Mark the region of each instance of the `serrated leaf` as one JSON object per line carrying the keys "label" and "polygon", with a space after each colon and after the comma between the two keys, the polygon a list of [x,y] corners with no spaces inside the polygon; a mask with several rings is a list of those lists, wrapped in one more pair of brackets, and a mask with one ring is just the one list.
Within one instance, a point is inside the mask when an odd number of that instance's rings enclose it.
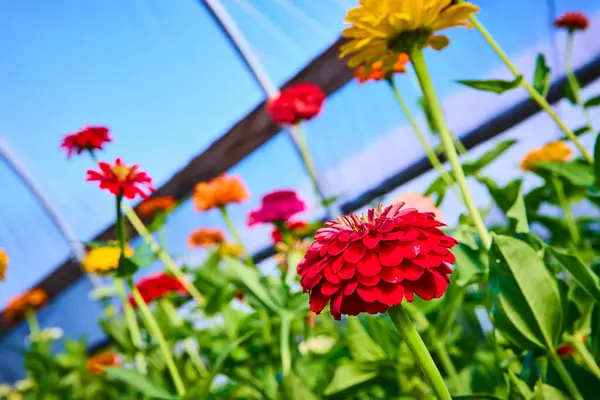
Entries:
{"label": "serrated leaf", "polygon": [[175,400],[179,400],[180,397],[170,393],[168,391],[152,382],[148,377],[142,375],[136,371],[128,369],[111,367],[104,367],[104,371],[109,379],[115,379],[124,382],[134,389],[146,396],[148,396],[154,399]]}
{"label": "serrated leaf", "polygon": [[597,275],[593,273],[591,269],[583,263],[581,259],[576,256],[555,248],[549,248],[549,251],[554,257],[564,268],[570,272],[576,283],[590,295],[596,302],[600,304],[600,281]]}
{"label": "serrated leaf", "polygon": [[349,317],[348,322],[348,330],[346,334],[346,337],[350,351],[354,360],[362,362],[372,362],[387,359],[386,355],[382,348],[371,338],[362,324],[359,318],[355,317]]}
{"label": "serrated leaf", "polygon": [[512,140],[505,140],[498,143],[491,149],[486,152],[477,160],[473,162],[468,162],[463,164],[463,168],[466,175],[472,175],[476,174],[499,157],[505,152],[513,146],[518,141],[510,139]]}
{"label": "serrated leaf", "polygon": [[343,364],[337,367],[330,384],[328,385],[323,394],[329,396],[343,391],[363,383],[370,381],[378,376],[378,372],[376,366],[369,364],[350,363],[346,364]]}
{"label": "serrated leaf", "polygon": [[505,92],[516,88],[520,86],[522,82],[523,78],[520,76],[513,81],[501,80],[458,80],[457,83],[473,88],[478,90],[491,92],[501,94]]}
{"label": "serrated leaf", "polygon": [[590,108],[600,106],[600,95],[598,95],[588,100],[584,103],[584,107],[586,108]]}
{"label": "serrated leaf", "polygon": [[537,92],[546,97],[550,87],[551,79],[551,70],[547,64],[545,58],[543,54],[539,54],[537,57],[536,67],[534,75],[534,80],[533,85]]}
{"label": "serrated leaf", "polygon": [[532,343],[543,349],[553,352],[560,336],[563,325],[563,305],[557,282],[535,250],[526,243],[512,237],[494,234],[492,251],[490,253],[490,289],[493,293],[492,298],[498,311],[504,313],[506,318],[511,325]]}

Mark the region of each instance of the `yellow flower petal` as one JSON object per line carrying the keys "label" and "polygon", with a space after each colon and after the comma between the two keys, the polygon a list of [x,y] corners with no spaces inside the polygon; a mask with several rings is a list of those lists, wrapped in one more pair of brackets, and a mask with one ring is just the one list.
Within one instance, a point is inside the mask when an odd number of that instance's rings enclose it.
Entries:
{"label": "yellow flower petal", "polygon": [[429,37],[426,45],[431,47],[436,50],[441,50],[448,46],[450,42],[448,37],[447,37],[443,35],[434,35],[436,36],[431,36]]}

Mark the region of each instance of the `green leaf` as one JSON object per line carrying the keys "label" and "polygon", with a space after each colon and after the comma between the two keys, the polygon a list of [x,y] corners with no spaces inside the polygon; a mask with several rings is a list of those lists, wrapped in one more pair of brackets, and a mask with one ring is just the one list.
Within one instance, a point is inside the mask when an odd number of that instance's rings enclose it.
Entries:
{"label": "green leaf", "polygon": [[595,107],[600,106],[600,95],[598,95],[588,100],[584,103],[584,107],[587,108]]}
{"label": "green leaf", "polygon": [[518,193],[515,203],[511,207],[506,213],[507,217],[516,222],[515,231],[518,233],[529,233],[529,226],[524,199],[521,193]]}
{"label": "green leaf", "polygon": [[435,203],[438,208],[445,197],[448,186],[445,180],[442,176],[438,176],[426,189],[424,192],[424,196],[429,196],[433,194],[437,195],[436,203]]}
{"label": "green leaf", "polygon": [[502,313],[514,328],[528,340],[541,348],[554,352],[556,344],[560,337],[563,324],[562,301],[557,282],[535,250],[524,242],[508,236],[494,235],[492,251],[490,253],[490,288],[498,316]]}
{"label": "green leaf", "polygon": [[462,395],[458,395],[452,396],[452,399],[461,400],[503,400],[502,398],[497,396],[493,394],[485,393],[474,393],[476,394]]}
{"label": "green leaf", "polygon": [[500,80],[458,80],[457,83],[479,90],[484,91],[493,92],[499,94],[501,94],[505,92],[516,88],[520,86],[524,77],[520,76],[518,78],[512,81]]}
{"label": "green leaf", "polygon": [[578,101],[577,100],[578,95],[574,92],[572,86],[568,84],[564,86],[564,97],[568,99],[572,105],[577,105]]}
{"label": "green leaf", "polygon": [[490,194],[500,209],[506,213],[514,205],[521,188],[522,180],[518,179],[510,182],[503,188],[498,186],[495,181],[490,178],[484,177],[477,177],[478,181],[486,186]]}
{"label": "green leaf", "polygon": [[301,379],[292,372],[283,380],[283,387],[285,394],[285,398],[289,400],[318,400],[318,398],[310,389],[307,384],[305,380]]}
{"label": "green leaf", "polygon": [[144,395],[154,399],[175,400],[181,399],[177,396],[170,393],[161,387],[152,382],[148,377],[142,375],[136,371],[128,369],[111,367],[105,367],[104,370],[106,373],[108,378],[118,380],[124,382]]}
{"label": "green leaf", "polygon": [[129,258],[123,255],[121,255],[116,273],[116,276],[121,277],[131,277],[136,273],[139,268],[137,264]]}
{"label": "green leaf", "polygon": [[600,306],[596,304],[592,313],[591,324],[591,350],[594,357],[596,363],[600,363]]}
{"label": "green leaf", "polygon": [[111,319],[109,320],[100,320],[99,325],[111,340],[112,344],[116,346],[123,353],[131,354],[137,351],[136,346],[133,344],[127,323],[125,319]]}
{"label": "green leaf", "polygon": [[491,149],[484,154],[477,160],[473,162],[468,162],[463,164],[463,168],[466,175],[474,175],[476,174],[499,157],[505,152],[513,146],[518,141],[510,139],[512,140],[505,140],[498,143]]}
{"label": "green leaf", "polygon": [[555,248],[549,248],[550,252],[554,257],[564,268],[570,272],[576,283],[582,287],[596,302],[600,304],[600,281],[597,275],[593,273],[589,267],[584,264],[580,258],[576,256]]}
{"label": "green leaf", "polygon": [[557,175],[565,179],[576,186],[583,187],[589,187],[593,185],[595,180],[594,169],[589,165],[575,161],[570,163],[562,162],[543,162],[535,163],[536,170],[543,170]]}
{"label": "green leaf", "polygon": [[548,66],[545,58],[543,54],[539,54],[537,58],[536,67],[534,75],[534,80],[533,85],[537,92],[546,97],[550,87],[551,79],[551,70]]}
{"label": "green leaf", "polygon": [[321,205],[324,207],[327,207],[336,203],[341,197],[342,196],[339,195],[335,196],[331,196],[326,198],[321,201]]}
{"label": "green leaf", "polygon": [[355,317],[348,317],[348,329],[346,336],[351,355],[355,361],[370,361],[372,362],[387,359],[386,355],[382,348],[371,338],[362,324],[359,318]]}
{"label": "green leaf", "polygon": [[517,399],[523,399],[527,400],[531,398],[532,392],[530,388],[526,382],[520,378],[516,376],[514,372],[509,370],[508,375],[510,386],[510,390],[511,398]]}
{"label": "green leaf", "polygon": [[594,147],[594,171],[595,177],[593,185],[596,190],[600,190],[600,134],[598,134],[596,139]]}
{"label": "green leaf", "polygon": [[223,350],[221,352],[212,366],[210,370],[210,375],[203,379],[186,393],[184,400],[195,400],[204,398],[208,393],[215,378],[221,371],[225,362],[236,348],[255,333],[254,331],[250,331],[233,342]]}
{"label": "green leaf", "polygon": [[377,368],[373,365],[356,363],[350,363],[346,364],[343,364],[337,367],[332,380],[323,393],[326,396],[332,395],[343,391],[360,384],[370,381],[378,376]]}
{"label": "green leaf", "polygon": [[268,289],[261,280],[261,275],[258,269],[250,267],[238,260],[230,258],[224,258],[224,272],[233,279],[238,281],[246,287],[261,303],[272,311],[278,314],[281,310],[283,308],[276,304]]}
{"label": "green leaf", "polygon": [[455,261],[454,282],[459,286],[464,287],[476,282],[480,282],[488,273],[487,268],[481,261],[477,252],[461,243],[451,250],[457,260]]}
{"label": "green leaf", "polygon": [[[590,130],[589,126],[585,125],[586,126],[583,126],[574,130],[573,129],[573,134],[578,137],[584,134],[585,133],[590,131]],[[566,141],[566,138],[565,139]]]}
{"label": "green leaf", "polygon": [[552,386],[542,383],[540,380],[535,386],[532,400],[568,400],[571,398],[565,394],[561,391]]}

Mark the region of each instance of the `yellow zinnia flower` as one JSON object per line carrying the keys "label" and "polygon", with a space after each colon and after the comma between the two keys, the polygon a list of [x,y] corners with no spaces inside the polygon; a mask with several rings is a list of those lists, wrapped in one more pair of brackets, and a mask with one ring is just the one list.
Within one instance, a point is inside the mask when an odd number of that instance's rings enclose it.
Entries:
{"label": "yellow zinnia flower", "polygon": [[345,21],[352,25],[343,31],[343,37],[351,39],[340,48],[340,58],[351,54],[348,64],[352,69],[362,65],[369,65],[382,60],[384,67],[389,68],[396,62],[398,53],[407,53],[416,48],[431,47],[437,50],[445,48],[449,43],[449,39],[444,35],[435,35],[438,31],[457,26],[469,26],[468,17],[473,13],[479,11],[479,7],[467,2],[453,4],[452,0],[359,0],[360,7],[354,8],[348,11]]}
{"label": "yellow zinnia flower", "polygon": [[4,249],[0,249],[0,281],[4,280],[5,278],[6,270],[8,266],[9,262],[9,258],[5,250]]}
{"label": "yellow zinnia flower", "polygon": [[[118,268],[119,260],[122,252],[118,246],[105,246],[103,247],[94,247],[89,251],[82,262],[83,269],[89,273],[94,273],[100,275],[105,275]],[[131,257],[134,253],[133,249],[128,246],[125,250],[125,257]]]}
{"label": "yellow zinnia flower", "polygon": [[570,160],[573,154],[572,149],[564,142],[558,141],[549,143],[537,149],[535,149],[527,153],[521,161],[520,168],[525,171],[533,171],[535,168],[535,164],[541,162],[566,162]]}

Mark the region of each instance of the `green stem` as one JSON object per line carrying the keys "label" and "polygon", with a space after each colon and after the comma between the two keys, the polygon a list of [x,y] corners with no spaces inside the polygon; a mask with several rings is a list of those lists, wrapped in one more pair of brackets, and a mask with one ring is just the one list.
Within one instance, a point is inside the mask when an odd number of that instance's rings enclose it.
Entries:
{"label": "green stem", "polygon": [[438,357],[442,367],[445,371],[450,380],[453,384],[455,389],[462,393],[467,393],[467,390],[464,385],[448,352],[446,348],[443,344],[438,341],[434,341],[434,349]]}
{"label": "green stem", "polygon": [[584,364],[593,375],[598,379],[600,379],[600,368],[596,362],[595,362],[594,358],[587,348],[584,343],[581,339],[576,337],[570,343],[575,349],[577,353],[581,358]]}
{"label": "green stem", "polygon": [[563,185],[561,180],[557,176],[553,174],[550,179],[556,193],[559,203],[564,215],[566,223],[572,239],[575,244],[579,243],[580,239],[580,236],[575,218],[569,205],[567,198],[565,194]]}
{"label": "green stem", "polygon": [[[132,342],[136,348],[135,358],[137,371],[145,375],[147,372],[147,364],[143,355],[139,351],[142,346],[142,339],[141,334],[135,313],[127,298],[125,285],[122,279],[116,278],[115,277],[114,282],[115,287],[123,305],[123,310],[126,321],[130,331]],[[124,220],[122,213],[122,195],[116,195],[116,212],[117,216],[116,223],[116,234],[119,244],[122,256],[125,256],[126,238],[126,234]]]}
{"label": "green stem", "polygon": [[122,204],[122,209],[136,231],[150,247],[151,249],[163,263],[168,271],[182,284],[190,295],[200,306],[204,305],[204,299],[196,287],[189,281],[184,272],[180,269],[172,258],[154,238],[133,209],[128,204]]}
{"label": "green stem", "polygon": [[[591,165],[594,161],[592,156],[583,145],[571,130],[566,126],[555,112],[547,101],[545,97],[538,93],[532,85],[525,79],[521,79],[521,84],[533,100],[537,102],[540,107],[547,113],[558,126],[567,138],[575,144],[581,153]],[[470,20],[474,26],[480,33],[508,68],[515,78],[523,77],[522,75],[503,50],[481,23],[476,16],[472,15]],[[461,2],[465,0],[457,0]]]}
{"label": "green stem", "polygon": [[431,114],[440,134],[441,141],[446,153],[446,156],[452,168],[455,179],[458,184],[462,194],[463,202],[468,210],[472,220],[486,248],[489,248],[491,244],[491,237],[485,226],[482,216],[476,206],[467,184],[467,180],[454,144],[453,137],[446,124],[444,119],[442,110],[437,98],[421,48],[414,48],[409,55],[412,64],[424,94],[429,104]]}
{"label": "green stem", "polygon": [[183,342],[184,347],[190,358],[190,359],[199,372],[200,377],[206,377],[210,374],[202,359],[195,348],[194,349],[194,344],[191,338],[186,338]]}
{"label": "green stem", "polygon": [[183,381],[180,375],[168,345],[161,330],[159,325],[138,290],[135,286],[132,279],[128,278],[127,282],[128,282],[131,293],[139,309],[145,325],[152,337],[156,340],[165,360],[166,365],[172,378],[174,384],[178,395],[181,396],[185,395],[186,391]]}
{"label": "green stem", "polygon": [[580,393],[575,383],[569,373],[560,359],[556,354],[554,350],[548,354],[548,356],[550,361],[554,368],[557,372],[565,387],[572,397],[573,400],[584,400],[583,396]]}
{"label": "green stem", "polygon": [[432,147],[431,147],[402,97],[391,76],[387,81],[398,102],[416,135],[419,142],[423,148],[428,159],[433,167],[440,175],[445,182],[455,193],[458,199],[460,200],[462,196],[455,186],[455,183],[449,173],[444,168]]}
{"label": "green stem", "polygon": [[567,39],[565,54],[565,71],[570,88],[575,97],[576,104],[581,107],[583,112],[586,123],[591,132],[595,132],[594,125],[588,110],[583,105],[583,100],[581,96],[581,88],[577,79],[573,71],[571,62],[572,60],[572,55],[574,39],[574,32],[570,29]]}
{"label": "green stem", "polygon": [[123,305],[123,311],[125,319],[129,329],[132,343],[136,349],[134,357],[136,368],[141,374],[146,375],[147,373],[147,363],[145,357],[139,351],[142,347],[142,337],[138,322],[134,311],[127,297],[125,284],[122,278],[114,278],[114,285],[118,295]]}
{"label": "green stem", "polygon": [[388,312],[401,336],[406,342],[422,372],[427,378],[439,400],[452,400],[443,378],[419,334],[413,325],[408,315],[400,304],[389,309]]}
{"label": "green stem", "polygon": [[254,265],[252,258],[247,251],[241,238],[227,210],[226,206],[219,207],[224,221],[230,233],[233,237],[236,243],[241,246],[243,255],[249,265]]}
{"label": "green stem", "polygon": [[31,341],[35,341],[39,335],[41,331],[38,319],[35,310],[28,306],[25,312],[26,319],[30,330],[30,335],[31,339],[34,339]]}
{"label": "green stem", "polygon": [[291,370],[291,362],[290,339],[290,335],[291,317],[286,314],[282,314],[281,317],[280,342],[281,350],[282,374],[284,378],[288,376]]}

